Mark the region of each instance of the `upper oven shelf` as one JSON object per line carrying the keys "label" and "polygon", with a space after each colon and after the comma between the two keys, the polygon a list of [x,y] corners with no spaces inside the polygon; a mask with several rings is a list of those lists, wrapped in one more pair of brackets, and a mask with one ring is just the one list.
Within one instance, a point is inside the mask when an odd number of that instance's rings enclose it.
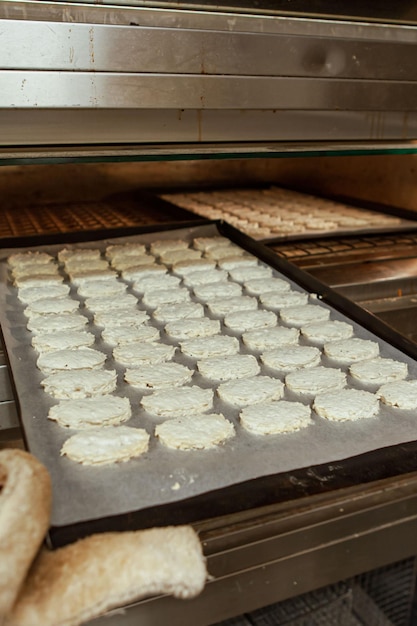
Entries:
{"label": "upper oven shelf", "polygon": [[376,11],[374,20],[357,12],[345,17],[340,10],[329,16],[324,9],[317,16],[305,13],[301,2],[287,4],[294,12],[273,11],[266,0],[252,8],[250,2],[228,5],[153,3],[125,2],[114,3],[6,1],[0,4],[0,148],[24,148],[36,159],[39,147],[84,147],[84,154],[99,155],[104,150],[127,156],[127,152],[152,155],[145,146],[153,146],[158,156],[182,154],[195,155],[189,146],[207,146],[211,156],[236,154],[236,144],[258,144],[261,148],[249,151],[253,156],[292,151],[302,145],[304,151],[326,143],[329,151],[341,151],[346,143],[366,143],[373,150],[388,150],[386,143],[394,142],[406,150],[417,136],[417,70],[414,61],[417,42],[417,26],[410,15],[400,9],[392,16]]}

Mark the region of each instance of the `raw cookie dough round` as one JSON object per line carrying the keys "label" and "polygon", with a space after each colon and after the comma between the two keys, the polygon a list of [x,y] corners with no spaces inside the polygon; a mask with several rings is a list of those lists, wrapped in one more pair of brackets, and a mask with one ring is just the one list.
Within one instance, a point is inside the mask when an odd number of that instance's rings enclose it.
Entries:
{"label": "raw cookie dough round", "polygon": [[118,314],[119,310],[135,310],[138,303],[137,299],[133,294],[123,293],[114,298],[114,294],[108,295],[89,297],[85,300],[84,306],[89,310],[95,313],[104,312],[113,312],[114,316]]}
{"label": "raw cookie dough round", "polygon": [[143,429],[133,428],[125,426],[116,426],[103,429],[99,428],[84,431],[76,434],[69,438],[63,445],[61,449],[61,455],[84,465],[92,465],[94,466],[127,461],[132,458],[137,457],[144,453],[148,450],[149,436],[147,432]]}
{"label": "raw cookie dough round", "polygon": [[401,380],[406,378],[408,374],[408,367],[406,363],[387,358],[377,357],[362,362],[354,363],[350,366],[349,373],[356,379],[360,380],[361,383],[366,384],[378,385]]}
{"label": "raw cookie dough round", "polygon": [[221,282],[227,281],[228,276],[227,271],[213,268],[209,270],[201,269],[197,269],[191,272],[187,273],[184,277],[184,284],[188,286],[197,286],[204,285],[212,283]]}
{"label": "raw cookie dough round", "polygon": [[183,365],[171,361],[166,363],[144,365],[136,369],[127,369],[124,378],[127,383],[135,387],[145,390],[161,389],[181,386],[191,381],[193,371]]}
{"label": "raw cookie dough round", "polygon": [[140,293],[146,293],[150,291],[162,289],[172,289],[176,288],[180,284],[181,280],[180,278],[169,274],[153,274],[151,275],[147,275],[139,279],[134,281],[132,288]]}
{"label": "raw cookie dough round", "polygon": [[52,352],[48,352],[41,354],[37,360],[37,367],[45,374],[49,374],[58,371],[91,370],[101,369],[104,365],[106,358],[106,354],[94,349],[81,347],[77,349],[65,349]]}
{"label": "raw cookie dough round", "polygon": [[112,370],[79,370],[75,371],[54,372],[41,381],[41,385],[48,394],[58,399],[86,398],[111,393],[116,389],[117,379],[116,371]]}
{"label": "raw cookie dough round", "polygon": [[113,357],[115,361],[126,367],[133,368],[141,367],[145,364],[159,364],[171,360],[174,356],[176,348],[174,346],[160,343],[146,343],[138,342],[115,346],[113,353]]}
{"label": "raw cookie dough round", "polygon": [[29,320],[27,326],[28,330],[35,334],[48,334],[65,330],[72,331],[84,329],[88,322],[87,317],[79,314],[61,314],[63,315],[41,316]]}
{"label": "raw cookie dough round", "polygon": [[106,247],[105,254],[107,258],[111,259],[120,255],[127,256],[134,256],[146,254],[146,245],[136,242],[126,242],[128,243],[110,244]]}
{"label": "raw cookie dough round", "polygon": [[210,337],[191,339],[180,343],[182,353],[191,358],[200,359],[233,354],[239,352],[239,340],[235,337],[224,335],[214,335]]}
{"label": "raw cookie dough round", "polygon": [[287,388],[295,393],[315,395],[322,392],[335,389],[342,389],[346,384],[346,374],[339,369],[317,366],[317,367],[300,369],[290,373],[286,376],[285,381]]}
{"label": "raw cookie dough round", "polygon": [[122,309],[114,312],[110,311],[97,312],[94,316],[94,323],[98,326],[105,328],[113,328],[122,326],[139,327],[149,320],[149,317],[147,313],[138,309],[133,308],[128,310]]}
{"label": "raw cookie dough round", "polygon": [[342,363],[351,363],[371,359],[379,354],[379,346],[377,342],[354,337],[352,338],[335,341],[326,342],[323,347],[324,353],[330,358]]}
{"label": "raw cookie dough round", "polygon": [[219,282],[204,284],[206,285],[195,286],[193,290],[195,296],[205,302],[218,299],[240,296],[242,292],[241,286],[238,283],[218,281]]}
{"label": "raw cookie dough round", "polygon": [[114,280],[93,280],[89,281],[84,284],[79,286],[77,290],[78,295],[85,297],[100,297],[125,294],[127,289],[127,284],[122,282],[114,278]]}
{"label": "raw cookie dough round", "polygon": [[150,395],[142,397],[141,406],[148,412],[153,415],[166,418],[179,417],[195,414],[203,413],[211,409],[213,405],[213,391],[210,389],[205,389],[195,386],[189,386],[172,389],[156,391]]}
{"label": "raw cookie dough round", "polygon": [[190,301],[190,294],[187,288],[177,287],[176,288],[164,289],[157,289],[146,291],[143,296],[142,303],[147,307],[155,308],[162,305],[168,304],[181,303]]}
{"label": "raw cookie dough round", "polygon": [[243,342],[250,350],[259,351],[265,351],[274,349],[278,346],[292,344],[297,344],[299,336],[299,329],[294,328],[281,327],[277,326],[272,328],[251,330],[243,333],[242,338]]}
{"label": "raw cookie dough round", "polygon": [[25,303],[30,304],[41,299],[45,299],[67,296],[70,292],[70,287],[62,282],[50,285],[43,285],[24,287],[20,287],[18,290],[18,299]]}
{"label": "raw cookie dough round", "polygon": [[55,332],[36,335],[33,337],[31,342],[34,349],[41,353],[44,352],[50,352],[65,349],[74,349],[82,347],[89,347],[93,345],[95,341],[95,336],[91,333],[84,331],[77,330],[73,331],[63,330]]}
{"label": "raw cookie dough round", "polygon": [[162,305],[153,311],[152,316],[156,321],[166,323],[171,321],[189,318],[204,317],[204,308],[200,303],[194,302],[184,302],[186,303],[172,304],[168,304]]}
{"label": "raw cookie dough round", "polygon": [[59,251],[57,255],[59,261],[64,264],[70,261],[78,261],[87,263],[96,260],[100,259],[101,253],[98,248],[77,248],[64,248]]}
{"label": "raw cookie dough round", "polygon": [[218,334],[220,331],[220,324],[219,320],[213,320],[206,317],[200,318],[191,318],[169,322],[165,327],[165,331],[169,337],[171,337],[177,340],[184,340],[202,337],[209,337]]}
{"label": "raw cookie dough round", "polygon": [[229,275],[232,280],[241,283],[250,280],[262,279],[267,278],[272,276],[272,268],[267,266],[259,265],[260,266],[244,267],[240,267],[233,269],[229,271]]}
{"label": "raw cookie dough round", "polygon": [[284,384],[279,380],[266,376],[255,376],[250,378],[240,379],[230,381],[220,384],[217,390],[218,396],[225,402],[234,406],[241,407],[271,400],[279,399],[283,396],[284,390]]}
{"label": "raw cookie dough round", "polygon": [[270,278],[252,279],[244,281],[243,285],[246,291],[250,295],[254,295],[259,296],[263,294],[271,292],[278,293],[290,292],[291,286],[289,282],[283,279],[275,277],[268,277]]}
{"label": "raw cookie dough round", "polygon": [[54,259],[52,255],[46,252],[40,251],[27,251],[25,252],[20,252],[14,253],[8,256],[7,261],[10,267],[17,267],[27,265],[36,265],[40,266],[54,262]]}
{"label": "raw cookie dough round", "polygon": [[238,354],[233,355],[228,355],[220,357],[210,358],[204,359],[197,362],[197,369],[202,376],[210,380],[223,381],[241,378],[245,378],[254,376],[259,373],[260,368],[256,358],[252,355]]}
{"label": "raw cookie dough round", "polygon": [[283,308],[295,306],[306,305],[308,301],[308,294],[306,293],[295,291],[282,292],[284,293],[276,292],[267,292],[260,295],[259,299],[261,303],[266,309],[279,310]]}
{"label": "raw cookie dough round", "polygon": [[158,264],[150,261],[148,265],[138,265],[133,267],[127,268],[121,272],[121,275],[124,280],[135,283],[141,280],[146,277],[155,276],[161,276],[166,274],[168,270],[164,265]]}
{"label": "raw cookie dough round", "polygon": [[24,314],[28,317],[33,317],[49,315],[59,315],[75,313],[79,308],[80,302],[65,296],[61,297],[46,298],[37,300],[28,305],[24,311]]}
{"label": "raw cookie dough round", "polygon": [[285,323],[300,327],[308,323],[316,321],[327,321],[330,315],[330,311],[322,306],[310,304],[295,306],[285,307],[280,310],[280,317]]}
{"label": "raw cookie dough round", "polygon": [[298,346],[285,346],[269,351],[263,353],[260,358],[264,365],[272,369],[272,370],[290,372],[302,368],[307,368],[319,365],[321,360],[321,353],[318,348],[309,346]]}
{"label": "raw cookie dough round", "polygon": [[112,327],[104,328],[101,334],[103,341],[112,345],[123,345],[140,342],[156,342],[160,339],[160,334],[159,330],[152,326],[148,326],[143,324],[143,325],[137,327],[131,326],[123,327],[125,326]]}
{"label": "raw cookie dough round", "polygon": [[332,421],[353,421],[364,418],[369,418],[375,416],[379,410],[379,404],[378,397],[374,394],[365,391],[354,389],[340,389],[317,395],[314,400],[313,408],[318,415]]}
{"label": "raw cookie dough round", "polygon": [[235,435],[234,425],[221,414],[206,414],[204,415],[192,415],[176,418],[165,422],[155,427],[155,434],[164,445],[172,449],[185,450],[201,450],[213,448],[223,443]]}
{"label": "raw cookie dough round", "polygon": [[252,433],[260,435],[267,435],[292,432],[297,431],[312,424],[311,413],[310,407],[298,402],[291,402],[283,400],[278,400],[245,407],[240,413],[240,421],[243,428]]}
{"label": "raw cookie dough round", "polygon": [[80,399],[64,400],[58,404],[51,407],[48,414],[49,419],[57,422],[60,426],[75,429],[88,429],[94,427],[103,427],[121,424],[126,421],[131,417],[131,406],[128,398],[109,395],[98,396]]}
{"label": "raw cookie dough round", "polygon": [[417,380],[402,380],[398,381],[383,384],[378,390],[377,395],[384,404],[401,409],[410,410],[417,408]]}
{"label": "raw cookie dough round", "polygon": [[254,267],[258,266],[258,259],[249,254],[243,256],[241,255],[235,255],[218,260],[218,266],[222,269],[229,271],[242,267]]}
{"label": "raw cookie dough round", "polygon": [[247,296],[234,296],[227,299],[223,299],[211,300],[207,305],[209,312],[216,317],[221,317],[233,312],[253,310],[258,309],[258,303],[256,298]]}
{"label": "raw cookie dough round", "polygon": [[353,326],[345,322],[334,320],[335,321],[330,320],[323,322],[317,322],[308,324],[301,327],[301,334],[309,341],[321,344],[334,341],[351,338],[353,334]]}
{"label": "raw cookie dough round", "polygon": [[237,311],[226,315],[224,319],[224,325],[233,331],[241,333],[254,329],[275,327],[277,323],[277,318],[274,312],[260,309],[255,310],[243,311]]}

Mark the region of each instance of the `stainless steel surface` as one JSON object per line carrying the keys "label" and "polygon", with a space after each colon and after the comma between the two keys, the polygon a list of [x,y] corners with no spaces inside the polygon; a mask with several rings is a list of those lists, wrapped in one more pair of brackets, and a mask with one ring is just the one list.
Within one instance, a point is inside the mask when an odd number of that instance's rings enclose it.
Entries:
{"label": "stainless steel surface", "polygon": [[399,140],[404,147],[407,141],[416,137],[416,71],[412,60],[417,38],[415,27],[344,20],[321,20],[310,17],[298,18],[266,14],[249,15],[244,12],[176,10],[155,7],[95,6],[72,3],[36,3],[24,2],[2,2],[0,18],[0,119],[4,128],[1,143],[5,145],[121,144],[188,142],[287,141]]}
{"label": "stainless steel surface", "polygon": [[[336,493],[303,499],[292,505],[274,506],[267,509],[206,522],[197,526],[207,557],[208,570],[213,576],[200,596],[185,603],[169,597],[151,598],[127,608],[108,617],[91,621],[93,626],[133,626],[139,624],[146,626],[165,623],[168,615],[172,626],[205,626],[230,617],[265,606],[408,557],[417,553],[417,517],[416,474],[411,474],[395,480],[376,482],[369,486],[343,489]],[[325,485],[326,476],[320,478]]]}

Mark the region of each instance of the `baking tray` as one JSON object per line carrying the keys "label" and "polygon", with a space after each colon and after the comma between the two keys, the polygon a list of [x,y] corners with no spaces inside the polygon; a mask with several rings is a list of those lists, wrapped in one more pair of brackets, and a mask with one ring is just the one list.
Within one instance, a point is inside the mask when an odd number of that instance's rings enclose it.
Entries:
{"label": "baking tray", "polygon": [[[318,237],[364,236],[372,234],[399,233],[417,229],[417,214],[413,211],[364,200],[359,200],[341,196],[335,196],[328,198],[275,186],[270,187],[212,188],[193,190],[157,192],[155,199],[161,209],[164,202],[167,207],[174,206],[200,217],[222,219],[228,222],[256,240],[271,244],[282,241],[301,241]],[[320,220],[320,215],[330,211],[334,214],[335,224],[339,218],[347,217],[350,210],[365,218],[367,216],[380,217],[380,222],[361,226],[324,225],[327,218],[323,219],[323,226],[304,228],[300,226],[288,226],[294,216],[303,204],[302,209],[310,207],[313,216],[304,220],[315,219]],[[271,215],[272,222],[270,227],[258,225],[259,216],[267,218]],[[274,232],[282,223],[283,232]],[[269,210],[263,206],[269,203],[273,209]],[[387,218],[393,218],[391,223],[383,222]],[[211,202],[213,214],[208,208]],[[227,207],[235,203],[235,209]],[[182,201],[177,200],[182,196],[186,198]],[[204,200],[207,196],[206,207]],[[283,218],[281,222],[280,213]]]}
{"label": "baking tray", "polygon": [[[17,299],[15,288],[7,283],[6,259],[11,250],[3,249],[1,253],[1,321],[5,346],[12,374],[18,408],[27,448],[45,464],[51,475],[54,495],[50,534],[51,545],[58,546],[93,532],[192,522],[222,514],[260,506],[272,502],[343,486],[350,482],[362,482],[414,469],[413,453],[416,449],[417,417],[413,411],[401,412],[401,417],[385,406],[377,418],[353,423],[332,423],[317,419],[314,426],[295,433],[268,438],[259,438],[240,431],[236,411],[215,402],[215,409],[221,410],[236,424],[237,436],[219,449],[202,452],[169,451],[153,439],[148,453],[127,463],[98,468],[80,466],[59,455],[59,448],[70,433],[45,418],[52,401],[40,388],[42,376],[36,366],[36,353],[30,345],[31,334],[27,332],[23,307]],[[381,355],[408,362],[410,378],[417,378],[416,346],[394,332],[388,327],[297,268],[277,257],[267,248],[222,222],[207,222],[198,226],[178,227],[137,234],[119,232],[120,238],[96,237],[94,245],[102,249],[110,242],[135,240],[148,243],[156,239],[190,239],[220,233],[257,256],[259,260],[273,267],[275,274],[289,279],[295,287],[316,295],[318,303],[331,309],[331,318],[353,322],[356,336],[379,341]],[[131,397],[134,415],[129,425],[142,425],[152,432],[154,421],[138,409],[138,392],[127,391],[120,387],[118,391]],[[37,246],[55,254],[67,242]],[[112,368],[111,353],[97,336],[96,347],[108,353],[108,366]],[[91,239],[79,245],[93,246]]]}

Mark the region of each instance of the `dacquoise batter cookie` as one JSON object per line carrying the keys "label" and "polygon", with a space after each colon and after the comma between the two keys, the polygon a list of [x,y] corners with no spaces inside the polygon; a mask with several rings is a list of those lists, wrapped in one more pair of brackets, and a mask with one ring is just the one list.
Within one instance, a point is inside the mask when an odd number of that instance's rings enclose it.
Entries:
{"label": "dacquoise batter cookie", "polygon": [[237,354],[232,355],[226,355],[221,357],[209,358],[201,360],[197,362],[197,368],[200,374],[206,379],[216,381],[223,381],[241,378],[246,378],[254,376],[259,373],[260,369],[259,365],[256,359],[253,355]]}
{"label": "dacquoise batter cookie", "polygon": [[324,353],[330,358],[336,360],[341,363],[353,363],[359,361],[371,359],[379,354],[379,346],[377,342],[354,337],[347,339],[328,342],[324,344],[323,349]]}
{"label": "dacquoise batter cookie", "polygon": [[334,320],[328,320],[330,321],[323,322],[311,323],[301,327],[301,334],[309,341],[321,344],[334,341],[350,338],[353,334],[353,326],[345,322]]}
{"label": "dacquoise batter cookie", "polygon": [[183,365],[172,362],[167,363],[144,365],[136,369],[127,369],[124,377],[126,382],[131,385],[140,389],[145,390],[161,389],[181,386],[191,381],[193,371]]}
{"label": "dacquoise batter cookie", "polygon": [[128,420],[131,416],[131,406],[128,398],[120,397],[106,394],[104,395],[80,399],[63,400],[58,404],[51,407],[48,414],[49,419],[57,422],[60,426],[78,430],[101,426],[104,427],[118,425]]}
{"label": "dacquoise batter cookie", "polygon": [[313,404],[313,408],[319,416],[334,421],[352,421],[360,419],[374,417],[379,412],[379,403],[376,395],[365,391],[354,389],[340,389],[338,390],[320,394],[316,396]]}
{"label": "dacquoise batter cookie", "polygon": [[277,322],[277,318],[274,312],[260,309],[255,310],[243,311],[237,311],[226,315],[224,319],[224,325],[237,333],[242,333],[251,329],[268,328],[276,326]]}
{"label": "dacquoise batter cookie", "polygon": [[106,355],[95,349],[81,347],[77,349],[67,349],[41,354],[37,360],[37,367],[45,374],[49,374],[55,371],[82,370],[92,370],[101,369],[104,365],[106,359]]}
{"label": "dacquoise batter cookie", "polygon": [[383,384],[378,390],[377,395],[383,403],[389,406],[399,408],[397,409],[412,410],[417,408],[417,380],[402,380],[398,381]]}
{"label": "dacquoise batter cookie", "polygon": [[329,319],[330,314],[330,310],[319,305],[307,304],[297,306],[285,307],[280,310],[280,317],[285,323],[299,327],[311,322],[326,321]]}
{"label": "dacquoise batter cookie", "polygon": [[155,435],[165,447],[181,450],[200,450],[211,449],[223,443],[235,435],[234,425],[221,414],[207,414],[205,415],[191,415],[170,420],[155,427]]}
{"label": "dacquoise batter cookie", "polygon": [[365,361],[352,364],[349,370],[349,374],[364,384],[379,385],[395,381],[401,380],[406,378],[408,374],[408,367],[406,363],[387,358],[377,357]]}
{"label": "dacquoise batter cookie", "polygon": [[174,346],[160,343],[146,343],[138,342],[115,346],[113,353],[114,360],[126,367],[135,368],[143,366],[145,364],[159,364],[171,360],[174,356],[176,348]]}
{"label": "dacquoise batter cookie", "polygon": [[237,407],[241,407],[271,400],[279,399],[283,396],[284,390],[284,384],[280,381],[270,377],[260,375],[249,378],[234,380],[220,384],[217,389],[217,393],[221,400],[229,404]]}
{"label": "dacquoise batter cookie", "polygon": [[63,283],[57,283],[52,285],[43,285],[41,284],[36,286],[22,287],[18,288],[18,299],[27,304],[30,304],[38,300],[67,296],[70,292],[70,287]]}
{"label": "dacquoise batter cookie", "polygon": [[239,342],[237,338],[225,335],[214,335],[210,337],[191,339],[180,343],[182,353],[189,357],[197,359],[201,359],[218,356],[223,356],[232,354],[236,354],[239,350]]}
{"label": "dacquoise batter cookie", "polygon": [[265,352],[260,356],[261,360],[265,365],[273,370],[290,372],[302,368],[314,367],[320,364],[321,358],[321,352],[317,348],[309,346],[281,346],[280,348]]}
{"label": "dacquoise batter cookie", "polygon": [[139,456],[147,451],[150,437],[144,429],[133,428],[125,426],[103,428],[97,428],[84,431],[76,434],[69,438],[63,445],[61,449],[61,455],[84,465],[89,465],[96,466],[120,462],[125,462],[132,458]]}
{"label": "dacquoise batter cookie", "polygon": [[250,330],[242,334],[242,339],[247,348],[254,351],[266,351],[275,349],[278,346],[298,344],[299,334],[299,330],[295,328],[291,328],[275,326],[271,328]]}
{"label": "dacquoise batter cookie", "polygon": [[288,374],[285,379],[285,383],[289,390],[302,394],[310,394],[314,395],[326,391],[336,389],[342,389],[346,384],[346,374],[339,369],[318,366],[316,367],[297,370]]}
{"label": "dacquoise batter cookie", "polygon": [[50,352],[65,349],[76,349],[82,347],[89,347],[93,345],[95,341],[95,336],[91,333],[84,331],[70,331],[64,330],[51,333],[36,335],[33,337],[31,342],[34,349],[41,353],[44,352]]}
{"label": "dacquoise batter cookie", "polygon": [[182,320],[170,322],[165,326],[165,331],[168,336],[180,341],[183,340],[199,338],[212,336],[220,333],[220,324],[219,320],[215,320],[205,317],[199,318],[190,318]]}
{"label": "dacquoise batter cookie", "polygon": [[72,331],[85,329],[88,322],[88,318],[80,314],[61,314],[63,315],[40,316],[28,320],[27,327],[29,331],[35,334],[48,334],[65,330]]}
{"label": "dacquoise batter cookie", "polygon": [[283,400],[278,400],[245,407],[240,413],[240,421],[243,428],[251,433],[259,435],[272,435],[282,433],[294,432],[313,424],[310,407],[298,402],[291,402]]}
{"label": "dacquoise batter cookie", "polygon": [[213,391],[210,389],[205,389],[195,386],[189,387],[182,387],[166,390],[156,391],[150,395],[142,397],[141,403],[144,409],[151,414],[156,416],[168,418],[177,417],[182,417],[187,415],[203,413],[211,409],[213,405]]}
{"label": "dacquoise batter cookie", "polygon": [[126,326],[128,327],[121,326],[105,328],[101,334],[103,341],[112,345],[123,345],[140,342],[157,342],[161,336],[159,330],[154,327],[143,324],[143,325],[137,327],[133,326]]}
{"label": "dacquoise batter cookie", "polygon": [[66,399],[91,397],[111,393],[116,389],[117,379],[116,370],[83,370],[59,372],[54,372],[41,381],[41,385],[48,394],[57,399]]}

